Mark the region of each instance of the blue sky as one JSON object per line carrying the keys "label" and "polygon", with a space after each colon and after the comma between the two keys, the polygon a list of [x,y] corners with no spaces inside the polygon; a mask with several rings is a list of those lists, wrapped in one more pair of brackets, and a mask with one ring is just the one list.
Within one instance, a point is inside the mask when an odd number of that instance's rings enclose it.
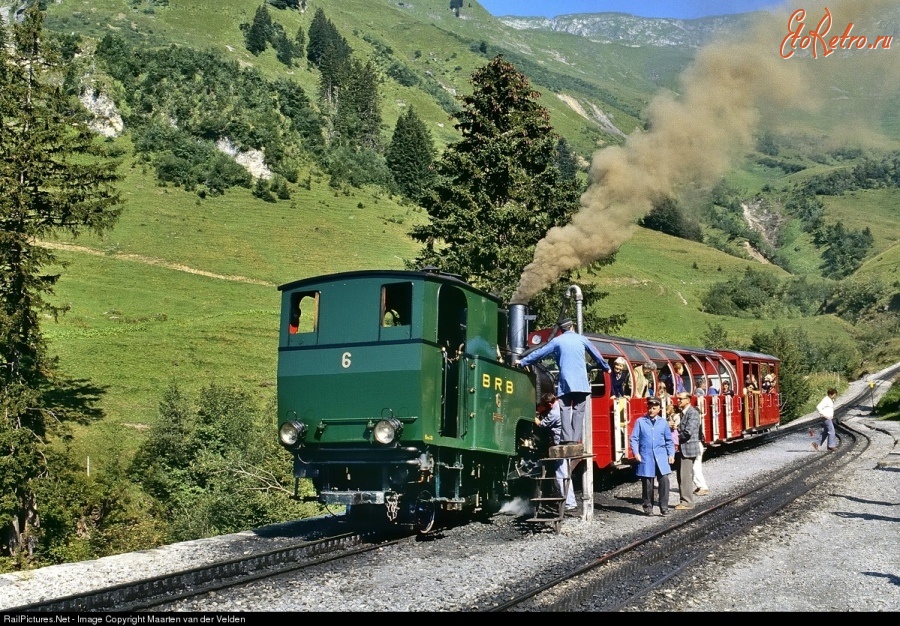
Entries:
{"label": "blue sky", "polygon": [[746,12],[767,9],[784,3],[777,0],[591,0],[479,0],[480,4],[490,13],[495,16],[509,15],[554,17],[560,15],[579,13],[621,12],[646,17],[665,17],[689,19],[707,16]]}

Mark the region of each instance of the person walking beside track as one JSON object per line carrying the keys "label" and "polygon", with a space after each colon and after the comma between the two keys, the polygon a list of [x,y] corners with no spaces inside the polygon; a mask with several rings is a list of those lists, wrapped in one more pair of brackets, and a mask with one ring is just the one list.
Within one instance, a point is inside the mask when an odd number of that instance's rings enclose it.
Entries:
{"label": "person walking beside track", "polygon": [[681,414],[681,422],[679,426],[679,447],[681,459],[678,476],[680,502],[674,509],[679,510],[688,510],[694,508],[693,477],[694,459],[701,453],[702,445],[700,441],[701,419],[699,412],[691,403],[691,395],[684,391],[676,395],[677,401]]}
{"label": "person walking beside track", "polygon": [[827,443],[827,450],[833,452],[837,447],[836,436],[833,422],[834,412],[834,399],[837,395],[837,390],[834,388],[829,388],[826,395],[819,403],[816,408],[820,416],[824,419],[821,443],[812,442],[813,449],[817,451]]}

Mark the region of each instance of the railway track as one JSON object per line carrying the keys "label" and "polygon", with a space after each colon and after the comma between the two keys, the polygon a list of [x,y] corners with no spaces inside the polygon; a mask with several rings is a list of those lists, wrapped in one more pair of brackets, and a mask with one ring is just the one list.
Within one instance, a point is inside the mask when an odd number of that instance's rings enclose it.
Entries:
{"label": "railway track", "polygon": [[[842,442],[835,453],[824,454],[789,465],[754,482],[738,493],[695,512],[687,518],[675,518],[663,528],[634,540],[620,548],[592,558],[568,572],[484,609],[489,612],[574,611],[626,611],[638,604],[647,594],[694,567],[740,535],[751,531],[764,532],[766,523],[773,515],[820,484],[825,474],[833,475],[860,456],[869,445],[868,435],[841,423],[846,408],[836,411],[836,425]],[[754,445],[807,430],[809,424],[784,427],[761,438]],[[864,398],[864,391],[842,406],[847,407]]]}
{"label": "railway track", "polygon": [[399,534],[393,529],[359,533],[348,532],[255,554],[207,564],[190,569],[18,607],[16,611],[31,612],[124,612],[147,610],[158,610],[165,605],[180,600],[249,583],[258,580],[296,571],[330,561],[347,558],[407,540],[411,534]]}

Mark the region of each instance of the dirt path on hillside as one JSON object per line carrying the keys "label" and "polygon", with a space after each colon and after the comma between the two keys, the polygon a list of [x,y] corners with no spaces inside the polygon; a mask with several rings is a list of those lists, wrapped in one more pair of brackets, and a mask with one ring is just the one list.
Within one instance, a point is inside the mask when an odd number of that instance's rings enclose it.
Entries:
{"label": "dirt path on hillside", "polygon": [[123,253],[108,254],[91,248],[66,243],[39,241],[37,245],[50,249],[81,253],[104,257],[111,256],[127,260],[208,277],[224,280],[268,286],[276,286],[272,283],[242,276],[230,275],[223,275],[192,268],[184,265],[172,263],[159,259],[142,255]]}

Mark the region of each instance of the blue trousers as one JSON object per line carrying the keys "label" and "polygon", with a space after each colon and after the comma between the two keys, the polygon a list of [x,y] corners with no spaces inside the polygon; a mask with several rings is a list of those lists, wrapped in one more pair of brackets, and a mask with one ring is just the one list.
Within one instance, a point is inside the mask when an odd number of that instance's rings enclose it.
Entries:
{"label": "blue trousers", "polygon": [[836,441],[836,436],[833,421],[834,420],[825,418],[823,426],[822,437],[820,446],[824,446],[827,442],[828,448],[835,448],[837,444]]}
{"label": "blue trousers", "polygon": [[564,442],[579,442],[582,440],[586,402],[589,394],[585,392],[573,392],[560,396],[561,406],[561,434],[560,439]]}

